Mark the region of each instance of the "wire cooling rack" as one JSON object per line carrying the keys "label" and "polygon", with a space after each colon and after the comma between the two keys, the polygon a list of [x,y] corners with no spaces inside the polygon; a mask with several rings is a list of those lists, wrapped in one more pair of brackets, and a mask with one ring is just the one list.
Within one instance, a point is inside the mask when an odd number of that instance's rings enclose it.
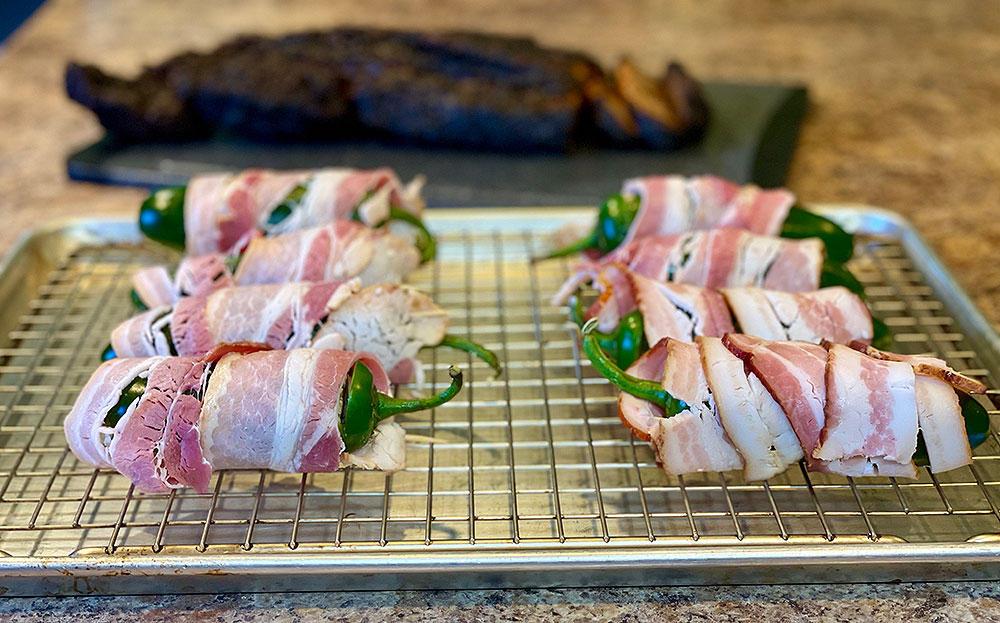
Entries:
{"label": "wire cooling rack", "polygon": [[[83,465],[67,449],[60,423],[94,369],[112,328],[130,314],[129,276],[140,267],[171,259],[150,245],[108,242],[77,245],[47,273],[0,349],[0,551],[15,557],[116,557],[124,561],[161,556],[229,555],[236,566],[280,554],[392,553],[398,560],[440,552],[532,552],[674,551],[683,546],[711,545],[796,547],[805,544],[963,543],[1000,533],[997,497],[1000,484],[1000,439],[995,434],[975,452],[974,465],[935,476],[920,468],[918,480],[843,477],[808,473],[798,465],[765,482],[746,483],[738,471],[670,477],[657,466],[649,446],[632,438],[616,417],[615,393],[580,354],[576,333],[563,310],[547,302],[572,267],[568,261],[528,262],[546,246],[546,230],[528,220],[497,230],[439,228],[439,260],[420,269],[409,281],[449,311],[452,332],[471,336],[498,352],[506,367],[497,379],[484,364],[457,351],[429,350],[420,354],[431,390],[442,388],[449,364],[458,363],[466,372],[466,386],[455,400],[432,411],[397,417],[408,433],[407,468],[393,475],[359,471],[300,475],[249,470],[218,472],[207,495],[184,489],[161,495],[140,494],[120,474]],[[864,284],[874,312],[895,331],[898,352],[938,354],[960,370],[997,388],[995,370],[988,370],[946,304],[939,299],[897,237],[860,236],[859,254],[850,267]]]}

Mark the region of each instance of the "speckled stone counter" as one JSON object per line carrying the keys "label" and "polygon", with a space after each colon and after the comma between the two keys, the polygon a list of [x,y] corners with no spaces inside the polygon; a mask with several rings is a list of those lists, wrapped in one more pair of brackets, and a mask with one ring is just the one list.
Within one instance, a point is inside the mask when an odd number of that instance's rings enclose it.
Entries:
{"label": "speckled stone counter", "polygon": [[924,623],[951,621],[983,622],[1000,620],[1000,588],[993,584],[906,584],[866,586],[852,585],[817,586],[638,589],[584,589],[508,591],[440,591],[348,594],[326,593],[105,597],[0,600],[0,615],[12,623],[32,621],[89,621],[100,623],[143,621],[214,621],[220,623],[327,621],[383,622],[388,621],[426,622],[503,621],[586,623],[597,621],[634,622],[677,622],[700,621],[706,623],[741,621],[891,622]]}
{"label": "speckled stone counter", "polygon": [[[278,33],[296,29],[352,24],[423,28],[475,28],[504,33],[530,33],[546,44],[585,49],[608,65],[627,52],[653,72],[673,56],[682,60],[699,78],[804,83],[810,87],[812,102],[787,184],[807,202],[869,203],[899,211],[914,221],[993,323],[1000,323],[1000,251],[1000,71],[1000,12],[993,3],[975,1],[919,4],[893,2],[747,3],[736,0],[709,0],[674,7],[658,2],[479,0],[416,2],[408,0],[170,1],[51,0],[0,49],[0,251],[6,251],[25,229],[61,217],[135,213],[142,191],[68,182],[65,173],[65,154],[100,137],[101,130],[89,113],[66,100],[62,87],[62,71],[69,58],[97,63],[114,71],[131,72],[181,50],[207,47],[240,32]],[[515,591],[37,599],[12,599],[0,602],[0,615],[11,621],[46,619],[110,621],[155,620],[280,621],[315,620],[665,620],[796,620],[807,614],[816,620],[936,621],[945,620],[1000,620],[1000,584]]]}

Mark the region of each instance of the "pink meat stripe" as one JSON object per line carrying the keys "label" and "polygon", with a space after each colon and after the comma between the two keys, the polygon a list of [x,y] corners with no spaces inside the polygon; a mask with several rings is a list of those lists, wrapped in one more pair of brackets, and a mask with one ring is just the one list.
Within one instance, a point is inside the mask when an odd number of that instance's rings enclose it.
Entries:
{"label": "pink meat stripe", "polygon": [[739,186],[721,178],[713,176],[685,177],[673,175],[660,175],[625,180],[621,194],[637,196],[640,200],[640,207],[626,237],[626,242],[648,237],[679,233],[694,229],[708,229],[724,227],[746,230],[756,234],[778,235],[790,209],[795,202],[795,196],[785,189],[763,190],[753,185]]}
{"label": "pink meat stripe", "polygon": [[[383,368],[371,354],[336,350],[301,349],[224,355],[211,370],[202,359],[191,357],[158,357],[142,359],[116,359],[103,365],[85,386],[64,423],[70,447],[79,459],[96,467],[112,466],[127,477],[143,492],[161,492],[187,485],[201,492],[207,491],[213,470],[234,468],[273,469],[293,472],[337,470],[344,447],[339,431],[342,390],[353,365],[360,360],[371,369],[377,390],[388,393],[389,382]],[[134,376],[147,376],[147,389],[112,429],[103,426],[104,415]],[[401,463],[401,457],[391,457],[393,465]]]}
{"label": "pink meat stripe", "polygon": [[848,459],[860,457],[885,460],[903,464],[910,462],[916,447],[918,425],[914,372],[907,363],[876,360],[842,345],[831,345],[826,367],[826,422],[813,456],[825,460]]}
{"label": "pink meat stripe", "polygon": [[[271,227],[267,221],[272,211],[300,184],[307,188],[296,211],[273,229],[280,233],[328,224],[336,220],[351,219],[356,208],[366,225],[379,225],[388,215],[388,206],[392,205],[419,216],[424,205],[419,196],[419,184],[404,187],[391,169],[382,168],[369,171],[345,169],[327,169],[296,171],[278,171],[251,169],[235,174],[226,173],[202,175],[193,178],[186,189],[184,206],[186,249],[191,256],[215,253],[232,254],[240,251],[253,239],[261,235]],[[371,201],[381,202],[377,209],[370,206]]]}
{"label": "pink meat stripe", "polygon": [[365,283],[397,282],[419,265],[419,253],[412,244],[382,230],[372,230],[355,221],[336,221],[328,225],[269,237],[253,237],[240,259],[234,275],[227,263],[227,257],[219,253],[185,258],[180,263],[172,283],[164,267],[143,270],[133,276],[133,285],[142,300],[150,307],[174,304],[181,297],[209,293],[224,287],[281,283],[292,281],[340,281],[359,276]]}
{"label": "pink meat stripe", "polygon": [[717,288],[730,287],[757,287],[790,292],[815,291],[819,286],[825,248],[819,239],[794,240],[756,235],[742,230],[728,229],[714,229],[642,238],[624,244],[601,259],[580,264],[552,298],[553,305],[563,304],[582,284],[595,279],[602,270],[611,264],[621,264],[631,271],[654,280]]}

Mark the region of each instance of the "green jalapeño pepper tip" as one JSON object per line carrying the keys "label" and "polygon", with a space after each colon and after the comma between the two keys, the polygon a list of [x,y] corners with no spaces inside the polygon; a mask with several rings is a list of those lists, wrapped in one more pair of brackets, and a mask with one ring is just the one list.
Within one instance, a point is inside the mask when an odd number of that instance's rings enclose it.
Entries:
{"label": "green jalape\u00f1o pepper tip", "polygon": [[184,209],[185,187],[173,187],[156,190],[141,204],[139,216],[139,225],[142,232],[151,239],[170,247],[180,250],[185,249]]}
{"label": "green jalape\u00f1o pepper tip", "polygon": [[889,351],[894,350],[894,337],[892,332],[886,323],[874,315],[872,316],[873,330],[872,346],[880,350]]}
{"label": "green jalape\u00f1o pepper tip", "polygon": [[798,205],[794,205],[790,210],[783,224],[780,236],[788,238],[801,238],[818,237],[823,241],[826,247],[828,257],[832,262],[843,263],[850,259],[854,251],[854,241],[853,236],[831,220],[805,209]]}
{"label": "green jalape\u00f1o pepper tip", "polygon": [[115,358],[117,356],[111,344],[108,344],[102,352],[101,355],[101,361],[108,361]]}
{"label": "green jalape\u00f1o pepper tip", "polygon": [[149,308],[142,300],[135,289],[131,289],[129,294],[131,302],[136,309],[140,311],[147,311]]}
{"label": "green jalape\u00f1o pepper tip", "polygon": [[447,333],[437,346],[441,346],[453,348],[473,354],[489,365],[494,371],[496,376],[500,376],[503,369],[496,354],[482,345],[467,338]]}
{"label": "green jalape\u00f1o pepper tip", "polygon": [[427,262],[433,260],[436,256],[436,240],[421,219],[412,213],[397,207],[390,205],[388,220],[404,222],[416,228],[418,232],[416,243],[417,248],[421,251],[421,262]]}
{"label": "green jalape\u00f1o pepper tip", "polygon": [[372,372],[364,363],[358,362],[353,367],[348,388],[347,399],[339,427],[346,451],[356,451],[367,443],[379,422],[394,415],[437,407],[454,397],[462,387],[463,379],[461,371],[453,365],[449,370],[452,381],[449,387],[438,395],[419,399],[405,399],[395,398],[378,392],[374,385]]}
{"label": "green jalape\u00f1o pepper tip", "polygon": [[103,424],[109,427],[115,427],[127,411],[130,405],[141,397],[146,390],[147,386],[147,379],[139,377],[135,377],[131,382],[122,392],[117,403],[106,412]]}
{"label": "green jalape\u00f1o pepper tip", "polygon": [[675,415],[689,408],[685,402],[674,397],[657,382],[638,378],[630,375],[617,366],[603,351],[595,334],[597,319],[592,319],[583,326],[583,349],[596,369],[613,384],[623,391],[639,398],[647,400],[662,407],[667,417]]}
{"label": "green jalape\u00f1o pepper tip", "polygon": [[856,294],[863,300],[867,300],[863,285],[857,279],[843,264],[828,261],[824,261],[822,266],[820,287],[842,286]]}
{"label": "green jalape\u00f1o pepper tip", "polygon": [[[640,311],[636,310],[622,317],[614,330],[609,333],[605,333],[594,330],[593,332],[600,346],[608,356],[619,368],[624,369],[630,366],[649,348],[644,331],[644,319]],[[570,302],[570,310],[571,320],[583,328],[585,313],[579,296],[574,295]]]}
{"label": "green jalape\u00f1o pepper tip", "polygon": [[595,228],[591,233],[579,240],[537,259],[548,259],[567,256],[587,250],[594,249],[604,255],[615,249],[624,241],[640,207],[640,197],[632,195],[615,194],[607,198],[602,204],[599,211]]}

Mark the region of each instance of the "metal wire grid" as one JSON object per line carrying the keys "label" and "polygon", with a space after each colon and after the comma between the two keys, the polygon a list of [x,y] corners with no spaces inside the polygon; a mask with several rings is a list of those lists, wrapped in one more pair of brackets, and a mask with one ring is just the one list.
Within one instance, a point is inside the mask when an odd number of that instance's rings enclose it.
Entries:
{"label": "metal wire grid", "polygon": [[[568,273],[569,263],[556,261],[534,264],[526,261],[542,243],[539,233],[447,233],[441,236],[440,260],[420,270],[411,281],[449,310],[453,332],[470,334],[498,351],[507,365],[497,380],[485,365],[462,354],[433,350],[422,355],[432,390],[447,381],[446,367],[457,358],[467,372],[467,386],[456,400],[433,411],[399,417],[410,438],[407,469],[394,475],[358,471],[303,475],[238,470],[217,474],[211,494],[201,495],[185,490],[157,496],[138,493],[123,476],[82,465],[67,449],[60,423],[95,366],[112,327],[129,314],[128,276],[140,266],[165,259],[150,247],[100,246],[80,248],[49,276],[0,354],[0,550],[13,555],[63,555],[78,551],[132,554],[218,550],[238,553],[345,548],[380,551],[495,548],[625,545],[641,548],[723,541],[794,543],[812,540],[888,540],[951,542],[1000,531],[995,489],[1000,485],[1000,438],[995,435],[977,451],[974,466],[935,476],[922,469],[918,481],[877,478],[856,480],[791,469],[765,483],[745,483],[737,472],[670,478],[655,465],[650,448],[632,439],[616,417],[614,393],[581,356],[564,310],[548,305],[548,297]],[[966,373],[996,384],[897,242],[870,238],[852,267],[865,285],[874,310],[895,330],[900,352],[935,352]]]}

